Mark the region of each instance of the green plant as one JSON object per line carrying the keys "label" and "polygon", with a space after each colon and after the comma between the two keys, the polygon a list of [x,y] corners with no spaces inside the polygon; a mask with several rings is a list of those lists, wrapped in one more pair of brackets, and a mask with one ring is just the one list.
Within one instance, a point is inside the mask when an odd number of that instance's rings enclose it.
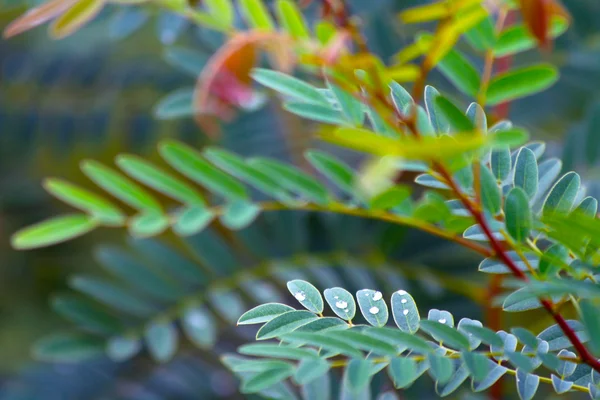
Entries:
{"label": "green plant", "polygon": [[[16,233],[11,244],[18,250],[57,244],[102,227],[126,227],[132,237],[145,239],[171,230],[177,237],[198,237],[212,226],[224,232],[249,229],[260,215],[287,211],[340,214],[418,229],[462,246],[483,257],[478,270],[491,275],[491,297],[503,297],[502,310],[510,313],[543,309],[554,321],[536,336],[524,327],[513,328],[510,333],[464,317],[455,328],[453,315],[433,308],[423,320],[412,297],[401,287],[391,296],[391,311],[398,329],[386,327],[389,312],[381,291],[366,289],[357,292],[358,307],[368,325],[353,323],[357,305],[351,293],[337,286],[323,293],[336,317],[324,317],[324,300],[318,290],[305,280],[288,281],[288,289],[307,311],[272,302],[251,309],[238,320],[239,324],[264,323],[255,338],[274,342],[242,345],[239,353],[261,358],[222,357],[226,366],[243,378],[241,391],[277,398],[295,397],[294,392],[281,382],[291,377],[307,398],[327,393],[329,369],[344,367],[340,390],[345,397],[367,398],[372,377],[386,367],[396,388],[405,388],[428,370],[439,396],[449,395],[470,377],[473,391],[487,390],[504,375],[515,375],[518,396],[532,399],[540,382],[550,383],[558,394],[580,391],[598,399],[600,321],[594,311],[600,297],[596,274],[600,231],[597,200],[588,196],[577,172],[562,174],[561,160],[552,158],[541,161],[546,145],[541,142],[527,143],[528,133],[504,119],[507,103],[548,89],[558,78],[558,69],[547,63],[494,71],[495,60],[528,50],[565,31],[569,22],[556,2],[536,14],[537,1],[501,2],[492,11],[479,1],[445,1],[406,11],[399,16],[405,23],[439,20],[435,34],[420,33],[413,44],[401,50],[389,67],[371,52],[343,2],[324,2],[324,16],[312,34],[292,1],[275,2],[281,28],[277,30],[265,4],[258,1],[209,1],[199,10],[186,4],[159,3],[199,24],[233,35],[202,70],[197,87],[170,95],[157,108],[158,117],[194,116],[207,131],[214,133],[205,117],[229,118],[235,109],[257,106],[259,98],[250,80],[280,94],[285,111],[322,125],[317,138],[344,151],[310,149],[303,156],[315,174],[274,158],[245,158],[213,145],[200,151],[170,139],[159,144],[162,166],[127,153],[116,157],[117,170],[87,159],[80,170],[98,187],[120,202],[54,177],[44,183],[48,192],[81,212],[52,218]],[[188,337],[199,346],[211,348],[216,334],[214,316],[233,322],[243,303],[231,289],[240,286],[245,277],[209,284],[208,278],[186,263],[175,263],[172,271],[157,273],[111,251],[101,253],[106,267],[127,283],[129,291],[92,278],[73,279],[72,287],[115,309],[108,313],[81,299],[59,299],[55,308],[95,335],[52,336],[35,347],[42,358],[80,360],[104,350],[117,361],[132,358],[140,349],[142,335],[156,360],[168,361],[176,351],[177,332],[172,323],[179,318]],[[52,27],[56,36],[67,35],[96,13],[97,3],[74,19],[79,6],[57,1],[62,14]],[[188,279],[219,294],[211,300],[216,312],[207,312],[197,301],[182,302],[177,287]],[[434,67],[463,95],[474,100],[464,111],[456,102],[425,83]],[[457,45],[460,38],[483,57],[481,72]],[[212,259],[216,275],[235,271],[223,252]],[[11,34],[44,20],[34,12],[8,28]],[[255,67],[258,49],[266,50],[278,70]],[[236,34],[235,5],[242,11],[251,30]],[[520,8],[524,23],[505,28],[506,16]],[[114,312],[137,315],[140,324],[121,324]],[[178,66],[192,65],[193,54],[184,52],[175,57]],[[300,79],[287,73],[296,62],[310,78]],[[353,150],[363,158],[358,166],[343,160]],[[416,173],[415,185],[397,182],[404,173]],[[144,304],[135,292],[155,298],[157,304]],[[578,319],[567,319],[562,311],[572,308]],[[158,251],[159,244],[149,244],[145,251]],[[412,83],[411,94],[398,81]],[[203,245],[203,256],[215,245]],[[536,372],[542,365],[553,372]]]}

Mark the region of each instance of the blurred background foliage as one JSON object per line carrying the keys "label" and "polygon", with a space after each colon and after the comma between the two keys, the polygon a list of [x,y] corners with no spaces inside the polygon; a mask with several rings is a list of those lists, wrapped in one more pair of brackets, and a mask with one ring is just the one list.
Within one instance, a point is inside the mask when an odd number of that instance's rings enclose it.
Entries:
{"label": "blurred background foliage", "polygon": [[[19,228],[58,212],[60,206],[45,193],[40,184],[42,177],[60,176],[79,183],[85,182],[76,165],[86,157],[110,163],[116,154],[123,151],[156,158],[155,144],[159,138],[175,137],[198,147],[209,141],[190,118],[159,120],[153,114],[156,103],[169,92],[194,84],[194,66],[183,70],[168,63],[173,51],[192,49],[198,53],[198,70],[224,39],[216,33],[190,26],[177,16],[165,14],[157,16],[129,7],[112,7],[79,33],[62,41],[50,41],[42,28],[0,44],[0,399],[158,399],[235,398],[235,381],[219,366],[215,353],[232,349],[242,339],[231,324],[221,324],[220,341],[210,352],[182,344],[174,360],[159,366],[145,354],[122,365],[103,359],[75,365],[34,362],[29,352],[34,339],[66,325],[47,305],[53,294],[66,291],[69,275],[99,272],[98,242],[132,250],[124,235],[103,231],[61,245],[35,251],[17,252],[9,247],[9,236]],[[250,268],[263,260],[311,254],[316,257],[294,259],[306,268],[322,282],[343,281],[349,289],[365,287],[368,282],[397,285],[408,279],[420,288],[422,307],[443,306],[460,316],[484,318],[477,303],[483,301],[485,283],[472,274],[479,259],[428,236],[359,220],[333,221],[325,215],[275,215],[260,218],[256,228],[272,234],[245,234],[268,239],[265,255],[242,255],[238,239],[226,234],[221,238],[230,252],[240,256],[235,268]],[[540,57],[560,66],[562,78],[551,90],[510,105],[510,119],[530,129],[533,139],[548,140],[550,154],[564,157],[565,171],[574,168],[582,174],[593,196],[600,195],[600,97],[600,3],[596,0],[564,0],[575,21],[566,34],[559,38],[552,53],[525,52],[512,61],[519,65]],[[268,102],[258,110],[241,114],[224,128],[218,143],[235,152],[247,155],[270,155],[301,163],[301,153],[310,143],[309,126],[281,111],[276,102]],[[423,27],[402,26],[396,17],[397,11],[424,1],[356,0],[349,3],[360,18],[371,48],[384,60],[388,60]],[[0,29],[24,10],[23,0],[0,0]],[[460,101],[461,97],[443,77],[434,73],[431,82],[447,95]],[[344,258],[326,258],[325,254],[352,255],[354,262],[346,263]],[[181,247],[168,235],[160,240]],[[274,279],[271,283],[280,294],[281,282]],[[270,273],[256,278],[270,280]],[[426,390],[418,386],[409,393]],[[382,256],[391,257],[385,266]]]}

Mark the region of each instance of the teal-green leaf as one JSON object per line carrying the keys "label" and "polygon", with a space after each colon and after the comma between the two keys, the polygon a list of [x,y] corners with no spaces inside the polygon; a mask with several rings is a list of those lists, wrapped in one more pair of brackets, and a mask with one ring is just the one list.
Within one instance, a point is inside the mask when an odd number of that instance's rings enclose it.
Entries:
{"label": "teal-green leaf", "polygon": [[224,226],[232,230],[240,230],[250,225],[258,216],[261,212],[261,208],[257,205],[253,203],[244,201],[233,201],[225,206],[223,214],[220,219]]}
{"label": "teal-green leaf", "polygon": [[309,175],[291,166],[274,160],[263,158],[250,159],[250,165],[278,182],[284,187],[291,191],[295,192],[306,198],[319,204],[327,204],[329,201],[329,194],[326,188],[318,181]]}
{"label": "teal-green leaf", "polygon": [[134,216],[129,222],[128,230],[134,237],[145,238],[158,235],[168,228],[170,223],[168,215],[153,211],[148,211]]}
{"label": "teal-green leaf", "polygon": [[449,124],[438,111],[436,104],[436,99],[441,96],[438,90],[428,85],[425,87],[424,100],[428,117],[433,130],[437,134],[444,134],[449,132]]}
{"label": "teal-green leaf", "polygon": [[368,334],[370,332],[363,333],[355,329],[351,329],[347,330],[343,330],[328,332],[328,333],[332,338],[336,338],[346,342],[354,347],[374,354],[378,354],[382,356],[394,356],[398,354],[396,347],[384,340],[379,339]]}
{"label": "teal-green leaf", "polygon": [[122,362],[130,359],[140,352],[142,348],[142,344],[139,338],[126,336],[118,336],[108,339],[106,345],[106,353],[111,360],[117,362]]}
{"label": "teal-green leaf", "polygon": [[447,381],[443,383],[438,380],[435,384],[435,390],[437,394],[441,397],[445,397],[456,391],[469,376],[469,371],[465,365],[458,360],[454,359],[453,362],[453,372],[451,376]]}
{"label": "teal-green leaf", "polygon": [[462,318],[459,322],[457,326],[457,330],[462,333],[466,335],[469,341],[470,346],[470,350],[474,350],[479,347],[481,343],[481,339],[477,336],[465,330],[465,327],[471,326],[482,327],[482,323],[480,321],[467,318]]}
{"label": "teal-green leaf", "polygon": [[596,215],[598,210],[598,200],[590,196],[584,198],[576,208],[576,211],[588,216],[592,217]]}
{"label": "teal-green leaf", "polygon": [[301,343],[323,348],[324,349],[336,353],[340,353],[352,357],[359,358],[363,357],[363,353],[350,344],[345,340],[340,340],[329,335],[329,333],[311,332],[294,332],[286,334],[283,338],[284,341],[289,341],[293,343]]}
{"label": "teal-green leaf", "polygon": [[284,109],[303,118],[331,125],[342,125],[346,126],[349,125],[341,112],[330,105],[326,106],[318,104],[288,102],[290,103],[284,103]]}
{"label": "teal-green leaf", "polygon": [[408,114],[409,107],[414,104],[414,100],[408,91],[398,83],[393,80],[390,85],[391,96],[395,106],[398,111],[404,114]]}
{"label": "teal-green leaf", "polygon": [[537,391],[539,384],[540,379],[539,376],[532,374],[519,370],[517,370],[516,377],[516,381],[518,394],[521,400],[531,400],[534,396]]}
{"label": "teal-green leaf", "polygon": [[156,190],[161,193],[185,204],[205,204],[204,200],[201,194],[190,185],[149,162],[139,157],[132,155],[119,155],[116,159],[116,163],[123,171],[133,178]]}
{"label": "teal-green leaf", "polygon": [[396,357],[391,359],[388,369],[388,372],[391,378],[395,388],[400,389],[408,387],[418,378],[416,362],[412,358],[404,357]]}
{"label": "teal-green leaf", "polygon": [[481,381],[486,378],[489,372],[489,367],[488,358],[481,354],[474,352],[461,352],[461,357],[469,371],[475,381]]}
{"label": "teal-green leaf", "polygon": [[289,333],[302,326],[316,319],[316,315],[308,311],[300,310],[296,310],[294,311],[290,311],[277,316],[269,321],[259,329],[256,336],[257,340],[264,340],[280,336]]}
{"label": "teal-green leaf", "polygon": [[504,343],[500,337],[493,331],[488,328],[482,326],[470,325],[466,325],[459,328],[472,336],[476,337],[483,342],[489,345],[493,345],[502,348]]}
{"label": "teal-green leaf", "polygon": [[342,111],[346,118],[352,125],[360,127],[363,123],[365,114],[363,104],[348,92],[336,85],[329,83],[329,86],[335,97]]}
{"label": "teal-green leaf", "polygon": [[351,293],[342,288],[337,287],[333,288],[325,289],[324,294],[325,299],[331,308],[337,316],[347,321],[351,320],[354,318],[356,310],[356,303]]}
{"label": "teal-green leaf", "polygon": [[440,71],[458,90],[471,97],[476,97],[480,87],[480,80],[479,73],[470,60],[456,49],[452,49],[447,54],[436,66]]}
{"label": "teal-green leaf", "polygon": [[294,380],[297,384],[301,385],[305,385],[321,377],[326,374],[330,370],[330,365],[327,361],[320,358],[311,359],[309,358],[304,358],[299,364],[294,375]]}
{"label": "teal-green leaf", "polygon": [[548,194],[544,202],[543,209],[544,215],[550,215],[556,213],[568,213],[574,205],[580,185],[580,178],[578,174],[574,172],[569,172],[559,179],[554,185]]}
{"label": "teal-green leaf", "polygon": [[83,235],[95,229],[98,225],[98,221],[91,216],[80,214],[72,214],[51,218],[25,228],[15,233],[11,239],[11,243],[14,248],[19,250],[36,248],[48,246],[63,242]]}
{"label": "teal-green leaf", "polygon": [[550,276],[555,276],[565,267],[567,259],[569,254],[568,249],[559,243],[555,243],[545,250],[543,254],[540,258],[539,267],[539,271],[541,275],[545,277]]}
{"label": "teal-green leaf", "polygon": [[[524,24],[517,24],[503,30],[494,46],[494,55],[498,58],[511,55],[534,48],[536,46],[537,42],[535,38]],[[551,37],[556,37],[565,32],[568,27],[568,23],[563,18],[554,18],[549,29]]]}
{"label": "teal-green leaf", "polygon": [[534,349],[538,348],[538,341],[535,335],[527,329],[519,327],[511,328],[511,333],[515,335],[521,343]]}
{"label": "teal-green leaf", "polygon": [[422,320],[420,323],[420,329],[426,332],[445,344],[456,348],[456,349],[468,351],[470,346],[468,339],[460,332],[443,323],[437,321],[427,320]]}
{"label": "teal-green leaf", "polygon": [[168,321],[157,321],[152,323],[145,329],[145,337],[149,352],[154,359],[158,362],[167,362],[175,355],[177,348],[178,336],[177,331],[173,325]]}
{"label": "teal-green leaf", "polygon": [[209,349],[216,343],[218,334],[217,329],[217,322],[206,308],[193,304],[186,307],[181,317],[181,323],[183,331],[190,341],[200,348]]}
{"label": "teal-green leaf", "polygon": [[123,329],[121,322],[117,317],[107,312],[101,307],[85,298],[79,296],[68,294],[53,296],[51,303],[52,309],[58,314],[74,323],[84,330],[102,334],[113,334]]}
{"label": "teal-green leaf", "polygon": [[[564,360],[559,358],[558,363],[555,369],[559,375],[563,378],[571,376],[575,372],[577,365],[577,363],[569,361]],[[562,348],[558,354],[559,357],[567,357],[571,358],[575,360],[577,359],[577,355],[570,351]]]}
{"label": "teal-green leaf", "polygon": [[434,353],[431,353],[426,357],[430,367],[429,371],[432,377],[436,382],[445,383],[449,381],[452,376],[453,372],[453,365],[452,360],[443,356],[438,355]]}
{"label": "teal-green leaf", "polygon": [[335,317],[320,317],[297,329],[296,332],[318,332],[332,330],[339,330],[347,329],[349,326],[345,321],[339,318]]}
{"label": "teal-green leaf", "polygon": [[324,306],[323,298],[317,288],[310,283],[302,280],[292,280],[287,283],[287,287],[290,292],[305,308],[314,313],[319,314],[323,312]]}
{"label": "teal-green leaf", "polygon": [[245,187],[235,179],[219,170],[206,161],[194,150],[190,147],[179,142],[171,140],[165,140],[159,146],[159,151],[164,160],[181,173],[196,182],[226,198],[233,200],[246,199],[248,195]]}
{"label": "teal-green leaf", "polygon": [[472,102],[467,109],[466,114],[475,128],[482,134],[487,134],[487,118],[484,110],[478,103]]}
{"label": "teal-green leaf", "polygon": [[501,201],[502,201],[500,189],[494,176],[490,170],[486,166],[479,164],[480,172],[480,185],[481,201],[485,210],[486,210],[492,215],[498,214],[501,208]]}
{"label": "teal-green leaf", "polygon": [[393,318],[397,326],[403,331],[412,334],[416,333],[418,331],[419,327],[420,316],[415,302],[412,296],[407,292],[403,290],[398,290],[392,294],[391,303]]}
{"label": "teal-green leaf", "polygon": [[573,382],[563,380],[557,376],[551,373],[552,385],[557,394],[563,394],[569,391],[570,391],[574,384]]}
{"label": "teal-green leaf", "polygon": [[448,123],[452,132],[463,133],[468,133],[474,131],[474,126],[470,119],[452,102],[444,96],[436,96],[434,102],[434,106],[436,109],[438,114],[442,116]]}
{"label": "teal-green leaf", "polygon": [[407,349],[419,353],[425,354],[430,352],[433,350],[425,340],[418,336],[392,328],[385,327],[377,328],[371,327],[366,330],[367,333],[372,336],[388,342],[397,346],[399,353]]}
{"label": "teal-green leaf", "polygon": [[162,206],[145,190],[135,183],[114,170],[94,161],[86,160],[81,163],[81,169],[89,178],[106,191],[115,197],[135,208],[139,210],[145,210],[150,209],[160,211]]}
{"label": "teal-green leaf", "polygon": [[239,318],[237,323],[238,325],[257,324],[268,322],[274,318],[286,312],[293,311],[293,308],[284,304],[276,303],[269,303],[260,305],[246,312]]}
{"label": "teal-green leaf", "polygon": [[497,364],[493,360],[488,360],[489,367],[489,371],[487,376],[483,380],[479,381],[472,380],[472,388],[474,392],[480,392],[486,390],[499,380],[508,370],[507,368]]}
{"label": "teal-green leaf", "polygon": [[251,343],[249,344],[245,344],[237,349],[240,354],[270,358],[276,358],[296,360],[300,360],[308,358],[319,358],[315,350],[300,348],[273,343]]}
{"label": "teal-green leaf", "polygon": [[387,323],[389,314],[387,305],[383,297],[381,292],[368,289],[358,290],[356,294],[356,298],[363,316],[369,324],[378,327],[382,327]]}
{"label": "teal-green leaf", "polygon": [[315,150],[310,150],[305,153],[306,159],[310,162],[313,167],[330,180],[349,195],[354,195],[354,172],[349,166],[333,156],[321,151]]}
{"label": "teal-green leaf", "polygon": [[99,358],[104,353],[103,341],[99,339],[89,335],[70,333],[60,333],[47,336],[39,340],[33,345],[32,352],[33,357],[41,361],[57,363],[76,363],[95,358]]}
{"label": "teal-green leaf", "polygon": [[276,384],[292,376],[294,372],[293,365],[287,365],[289,366],[268,369],[257,374],[242,383],[240,390],[243,393],[255,393],[271,387]]}
{"label": "teal-green leaf", "polygon": [[529,204],[527,195],[520,187],[512,188],[506,197],[504,207],[506,228],[511,237],[518,242],[523,242],[529,235],[533,223],[532,220],[532,213]]}
{"label": "teal-green leaf", "polygon": [[184,88],[173,91],[161,98],[157,104],[154,107],[153,113],[156,118],[160,120],[165,120],[176,119],[186,117],[191,117],[194,113],[193,103],[194,93],[194,87],[188,88]]}
{"label": "teal-green leaf", "polygon": [[203,206],[193,206],[182,209],[177,215],[175,223],[173,226],[173,230],[180,236],[190,236],[200,232],[209,225],[215,216],[213,211]]}
{"label": "teal-green leaf", "polygon": [[498,75],[491,80],[487,92],[487,101],[488,105],[495,105],[531,95],[546,89],[554,84],[558,79],[558,70],[553,66],[549,64],[538,65],[516,69],[506,73]]}
{"label": "teal-green leaf", "polygon": [[364,359],[351,359],[346,368],[344,374],[344,384],[348,385],[351,392],[357,393],[364,389],[369,383],[371,379],[371,368],[372,362]]}
{"label": "teal-green leaf", "polygon": [[495,177],[500,181],[505,181],[508,177],[510,173],[512,167],[511,162],[511,156],[509,147],[503,147],[492,151],[491,156],[491,165],[492,171]]}
{"label": "teal-green leaf", "polygon": [[519,151],[516,159],[514,175],[514,186],[522,188],[530,200],[533,199],[537,192],[538,188],[538,167],[535,155],[528,147],[522,147]]}
{"label": "teal-green leaf", "polygon": [[302,385],[301,390],[303,400],[332,400],[331,391],[331,380],[328,373],[326,373],[306,384]]}
{"label": "teal-green leaf", "polygon": [[538,176],[539,174],[538,191],[533,201],[537,203],[542,197],[546,195],[548,191],[551,187],[560,173],[562,168],[562,161],[556,158],[552,158],[541,162],[538,166]]}
{"label": "teal-green leaf", "polygon": [[102,197],[97,195],[71,183],[57,178],[49,178],[44,181],[44,188],[55,197],[68,204],[92,215],[104,225],[119,226],[123,224],[125,220],[125,216],[121,210]]}
{"label": "teal-green leaf", "polygon": [[594,354],[600,353],[600,316],[598,312],[598,304],[586,299],[582,299],[579,303],[582,321],[586,329],[590,342],[589,342],[591,350]]}
{"label": "teal-green leaf", "polygon": [[291,97],[295,100],[313,104],[317,104],[326,107],[331,107],[324,95],[316,88],[301,80],[283,73],[267,69],[255,68],[251,74],[252,78],[259,83],[278,92],[287,97]]}
{"label": "teal-green leaf", "polygon": [[[537,338],[546,341],[549,345],[549,351],[555,351],[569,347],[570,342],[558,324],[554,324],[537,335]],[[575,333],[583,344],[589,340],[585,331],[585,327],[578,320],[567,320],[566,323]]]}

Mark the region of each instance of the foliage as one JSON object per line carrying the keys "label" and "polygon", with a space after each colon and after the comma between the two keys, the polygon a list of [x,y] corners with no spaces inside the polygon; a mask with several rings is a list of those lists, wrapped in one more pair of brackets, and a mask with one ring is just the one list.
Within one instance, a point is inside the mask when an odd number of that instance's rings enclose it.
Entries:
{"label": "foliage", "polygon": [[[80,170],[102,193],[58,178],[48,178],[43,185],[50,194],[79,211],[41,221],[14,234],[11,245],[19,250],[45,247],[76,238],[99,228],[126,228],[139,252],[154,258],[141,261],[115,249],[100,249],[98,259],[122,284],[81,275],[70,280],[71,287],[85,296],[58,296],[52,306],[76,325],[76,331],[43,337],[33,352],[44,360],[76,362],[104,354],[119,362],[134,358],[144,347],[157,362],[167,362],[176,355],[180,336],[176,323],[194,345],[213,352],[218,334],[217,319],[242,325],[262,324],[255,339],[275,341],[242,345],[237,351],[245,357],[229,354],[222,357],[223,364],[242,379],[241,393],[258,393],[269,398],[295,398],[295,390],[283,382],[290,378],[305,398],[329,397],[329,369],[344,367],[339,389],[343,398],[368,398],[372,381],[385,368],[395,388],[405,389],[427,371],[434,380],[437,395],[449,395],[470,377],[474,393],[491,388],[503,375],[514,375],[519,398],[532,399],[541,383],[550,384],[558,395],[578,391],[598,397],[600,323],[595,312],[600,296],[597,271],[600,230],[597,199],[587,195],[584,183],[575,171],[561,175],[562,160],[544,157],[545,142],[527,142],[529,133],[504,118],[503,106],[547,89],[558,80],[558,69],[549,62],[496,70],[495,62],[539,46],[545,47],[568,28],[569,16],[557,1],[441,1],[402,11],[399,17],[404,24],[436,22],[435,32],[419,34],[387,64],[372,52],[344,2],[323,1],[321,18],[311,27],[296,2],[277,0],[271,7],[261,0],[203,1],[200,7],[178,1],[158,1],[152,5],[224,34],[227,41],[208,59],[189,50],[167,51],[167,61],[197,77],[197,85],[171,93],[154,108],[158,119],[193,117],[209,136],[217,137],[214,122],[230,120],[237,111],[260,108],[265,98],[256,85],[278,93],[284,110],[315,125],[320,147],[304,152],[303,166],[270,157],[243,157],[216,145],[199,150],[172,139],[159,142],[160,164],[135,155],[121,154],[114,160],[118,169],[90,160],[82,161]],[[323,292],[302,278],[289,280],[281,258],[267,257],[252,270],[242,272],[233,252],[213,235],[240,235],[253,251],[263,236],[251,231],[261,217],[283,212],[328,213],[415,228],[465,247],[483,257],[478,271],[491,275],[500,289],[492,293],[507,313],[544,309],[554,322],[537,335],[522,327],[505,330],[484,328],[481,322],[463,317],[456,325],[450,312],[431,308],[425,320],[411,295],[397,287],[387,303],[382,292],[363,288],[355,296],[339,285]],[[70,35],[101,12],[105,2],[53,0],[24,14],[4,31],[9,37],[51,20],[50,34],[58,39]],[[426,84],[431,71],[437,70],[463,95],[475,100],[465,109],[453,98]],[[172,234],[192,248],[205,270],[150,237]],[[282,303],[282,292],[263,280],[265,274],[273,274],[307,310],[296,310]],[[481,56],[482,69],[463,52],[459,43]],[[507,27],[508,14],[520,13],[522,21]],[[578,318],[567,320],[562,311],[572,307]],[[259,65],[261,52],[267,55],[271,69]],[[414,183],[398,181],[405,174],[415,174]],[[345,160],[349,154],[360,157],[359,164]],[[324,316],[325,302],[336,316]],[[322,275],[315,285],[330,286]],[[260,304],[240,316],[247,304]],[[367,324],[353,322],[359,313]],[[296,66],[304,75],[291,75]],[[542,365],[552,373],[537,372]]]}

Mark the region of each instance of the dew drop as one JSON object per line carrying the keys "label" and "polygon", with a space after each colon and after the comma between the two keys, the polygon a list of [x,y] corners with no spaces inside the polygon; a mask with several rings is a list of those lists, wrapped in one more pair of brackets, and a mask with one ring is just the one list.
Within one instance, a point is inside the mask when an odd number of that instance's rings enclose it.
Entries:
{"label": "dew drop", "polygon": [[349,311],[349,309],[345,309],[344,312],[348,313]]}
{"label": "dew drop", "polygon": [[369,311],[372,314],[377,314],[379,312],[379,308],[374,306],[370,308]]}
{"label": "dew drop", "polygon": [[340,300],[341,301],[337,301],[335,304],[337,308],[343,309],[347,308],[348,305],[347,302]]}
{"label": "dew drop", "polygon": [[373,300],[376,301],[381,300],[383,296],[381,292],[377,291],[378,292],[375,292],[373,296]]}
{"label": "dew drop", "polygon": [[406,304],[407,303],[407,299],[402,299],[401,302],[402,304]]}
{"label": "dew drop", "polygon": [[334,296],[334,300],[335,298],[336,300],[340,297],[338,296]]}
{"label": "dew drop", "polygon": [[403,315],[406,315],[404,316],[408,315],[409,311],[410,310],[405,309],[404,311],[403,309]]}
{"label": "dew drop", "polygon": [[404,290],[399,290],[396,292],[400,295],[405,295],[408,293]]}
{"label": "dew drop", "polygon": [[304,301],[306,298],[306,296],[304,292],[302,291],[295,293],[294,296],[298,301]]}
{"label": "dew drop", "polygon": [[445,324],[447,322],[445,318],[441,318],[440,320],[439,318],[439,322],[443,324]]}

